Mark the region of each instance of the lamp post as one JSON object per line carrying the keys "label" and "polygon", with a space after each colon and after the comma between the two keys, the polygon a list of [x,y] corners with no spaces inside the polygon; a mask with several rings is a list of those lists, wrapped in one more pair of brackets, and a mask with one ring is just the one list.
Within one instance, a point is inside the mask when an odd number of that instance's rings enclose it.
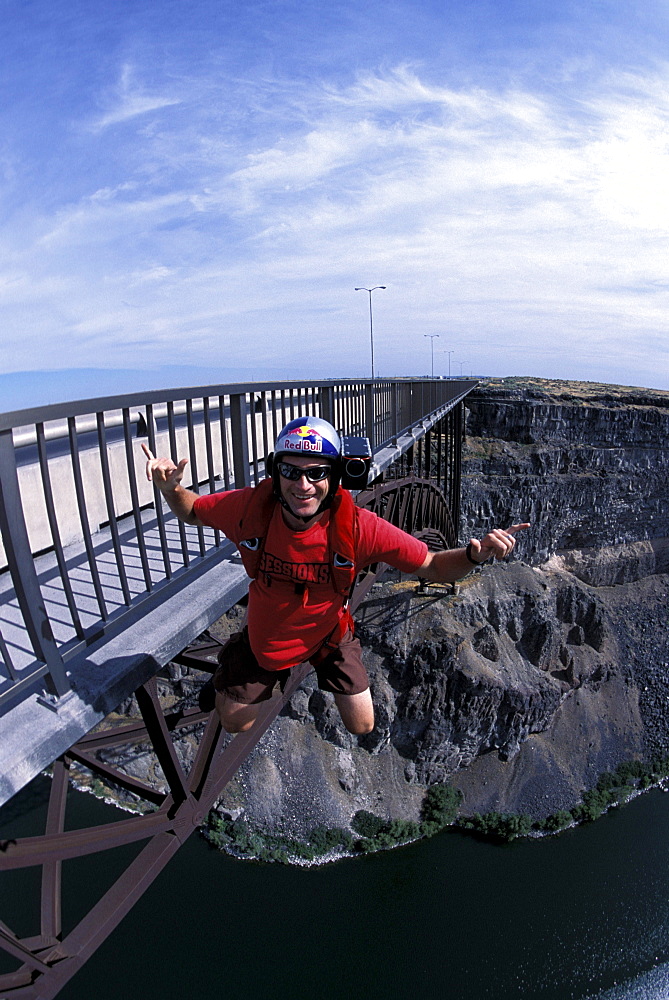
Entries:
{"label": "lamp post", "polygon": [[434,345],[433,343],[434,339],[439,337],[441,335],[436,334],[428,335],[427,334],[423,336],[431,339],[431,377],[434,377]]}
{"label": "lamp post", "polygon": [[375,286],[371,288],[362,286],[354,288],[356,291],[363,290],[367,291],[369,295],[369,306],[370,328],[371,363],[371,373],[372,381],[374,378],[374,352],[373,329],[372,302],[372,291],[379,289],[385,289],[387,286]]}
{"label": "lamp post", "polygon": [[453,352],[454,354],[454,350],[444,350],[443,353],[447,353],[448,355],[448,376],[450,380],[451,374],[451,356]]}

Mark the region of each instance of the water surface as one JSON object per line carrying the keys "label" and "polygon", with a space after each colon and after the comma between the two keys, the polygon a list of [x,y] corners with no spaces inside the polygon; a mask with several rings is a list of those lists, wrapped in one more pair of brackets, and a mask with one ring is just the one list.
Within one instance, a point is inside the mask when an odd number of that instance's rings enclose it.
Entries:
{"label": "water surface", "polygon": [[[61,1000],[114,1000],[127,995],[145,1000],[169,1000],[214,995],[222,998],[350,1000],[353,996],[391,1000],[420,997],[424,1000],[503,1000],[520,997],[553,1000],[664,1000],[669,994],[669,797],[656,790],[590,825],[551,838],[494,846],[452,831],[405,848],[309,869],[240,861],[216,851],[194,834],[108,941],[60,994]],[[65,864],[66,921],[74,921],[80,907],[91,904],[103,880],[134,856],[135,847]],[[25,834],[43,810],[38,789],[0,811],[3,836]],[[29,923],[31,909],[24,891],[12,886],[4,875],[0,884],[0,918]],[[119,814],[88,796],[73,795],[73,823]]]}

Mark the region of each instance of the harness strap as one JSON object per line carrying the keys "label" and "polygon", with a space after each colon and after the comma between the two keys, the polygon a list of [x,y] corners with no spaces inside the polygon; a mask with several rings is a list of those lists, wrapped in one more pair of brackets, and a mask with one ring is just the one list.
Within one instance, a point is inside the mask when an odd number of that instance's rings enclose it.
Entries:
{"label": "harness strap", "polygon": [[354,635],[355,625],[354,620],[347,606],[344,610],[344,613],[335,626],[330,634],[323,642],[309,662],[314,666],[318,666],[330,653],[337,649],[346,633],[349,631]]}

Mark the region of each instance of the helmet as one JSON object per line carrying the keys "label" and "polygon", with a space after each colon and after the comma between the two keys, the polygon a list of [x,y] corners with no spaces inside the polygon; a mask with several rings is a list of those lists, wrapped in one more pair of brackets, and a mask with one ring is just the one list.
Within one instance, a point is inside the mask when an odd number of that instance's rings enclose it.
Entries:
{"label": "helmet", "polygon": [[297,417],[287,424],[280,432],[275,443],[274,455],[300,453],[322,457],[335,461],[339,459],[342,448],[340,436],[332,425],[323,419],[313,416]]}
{"label": "helmet", "polygon": [[328,492],[319,509],[319,513],[329,507],[340,483],[342,443],[339,434],[331,424],[323,419],[313,416],[303,416],[292,420],[282,429],[276,439],[274,452],[267,457],[267,472],[271,475],[274,482],[274,491],[281,503],[285,505],[281,492],[277,460],[287,455],[296,454],[311,456],[318,459],[326,459],[332,467]]}

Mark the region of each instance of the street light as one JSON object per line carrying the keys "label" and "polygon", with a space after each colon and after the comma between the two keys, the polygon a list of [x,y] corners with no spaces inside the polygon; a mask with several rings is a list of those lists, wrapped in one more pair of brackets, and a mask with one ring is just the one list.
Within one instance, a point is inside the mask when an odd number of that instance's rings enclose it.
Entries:
{"label": "street light", "polygon": [[439,337],[441,335],[427,335],[427,334],[423,336],[431,339],[431,377],[434,377],[434,345],[433,343],[434,339]]}
{"label": "street light", "polygon": [[373,330],[372,303],[372,291],[379,289],[384,289],[385,291],[386,286],[375,286],[371,288],[362,287],[355,287],[355,291],[362,290],[368,291],[369,297],[370,334],[371,356],[371,373],[372,381],[374,378],[374,353]]}
{"label": "street light", "polygon": [[448,376],[450,380],[451,374],[451,357],[450,357],[454,351],[455,350],[444,350],[443,353],[447,353],[449,357],[448,358]]}

